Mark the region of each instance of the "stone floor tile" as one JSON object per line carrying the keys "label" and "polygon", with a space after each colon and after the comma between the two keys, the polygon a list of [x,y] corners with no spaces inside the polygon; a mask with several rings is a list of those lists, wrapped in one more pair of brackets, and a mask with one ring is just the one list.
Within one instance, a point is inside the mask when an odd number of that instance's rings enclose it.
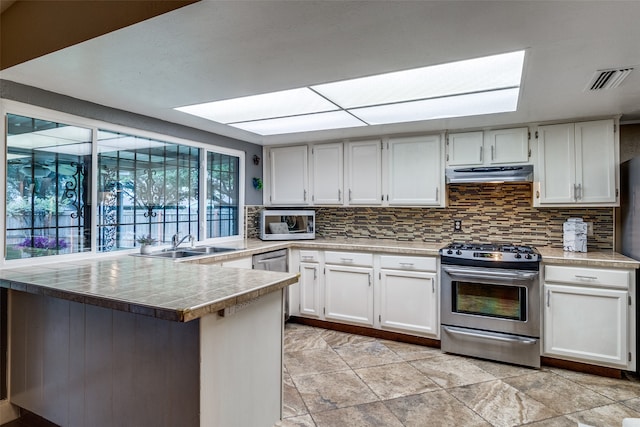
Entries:
{"label": "stone floor tile", "polygon": [[623,380],[598,376],[584,373],[560,369],[551,369],[551,371],[559,375],[584,386],[605,396],[617,401],[623,400],[627,400],[640,397],[640,381],[624,379]]}
{"label": "stone floor tile", "polygon": [[465,358],[446,354],[442,354],[428,359],[423,359],[410,362],[410,364],[439,385],[444,388],[456,387],[480,382],[493,380],[497,378],[478,367]]}
{"label": "stone floor tile", "polygon": [[284,355],[284,364],[288,373],[293,377],[304,375],[310,375],[335,371],[346,370],[351,369],[334,350],[328,348],[293,352],[286,352]]}
{"label": "stone floor tile", "polygon": [[463,403],[496,427],[508,427],[545,419],[560,415],[555,411],[500,380],[484,382],[448,389],[449,392]]}
{"label": "stone floor tile", "polygon": [[414,394],[418,394],[439,389],[441,388],[427,377],[415,368],[407,363],[403,362],[372,367],[362,368],[355,370],[356,374],[367,384],[380,399],[385,400]]}
{"label": "stone floor tile", "polygon": [[352,371],[344,371],[304,376],[293,377],[293,381],[311,414],[318,412],[373,402],[379,400],[376,396],[362,380]]}
{"label": "stone floor tile", "polygon": [[283,419],[275,424],[275,427],[316,427],[316,425],[311,416],[311,415],[307,414],[301,416]]}
{"label": "stone floor tile", "polygon": [[443,390],[439,390],[420,394],[408,396],[390,400],[384,402],[385,406],[402,422],[405,427],[485,427],[491,427],[490,424],[447,392]]}
{"label": "stone floor tile", "polygon": [[612,400],[590,389],[551,372],[539,372],[536,373],[503,379],[504,382],[521,391],[550,408],[554,409],[558,414],[566,414],[585,410],[614,403]]}
{"label": "stone floor tile", "polygon": [[340,347],[346,345],[361,343],[366,342],[374,342],[377,340],[372,337],[356,335],[333,330],[324,330],[321,334],[326,343],[333,348]]}
{"label": "stone floor tile", "polygon": [[329,347],[319,331],[312,328],[296,328],[285,333],[284,340],[284,352],[293,351],[300,351],[304,350],[328,348]]}
{"label": "stone floor tile", "polygon": [[577,427],[576,422],[572,420],[565,416],[558,416],[560,417],[555,417],[531,423],[525,425],[528,427]]}
{"label": "stone floor tile", "polygon": [[620,403],[617,403],[567,415],[565,416],[577,423],[579,422],[585,424],[597,427],[611,426],[614,427],[622,426],[622,420],[625,418],[635,418],[640,417],[640,413]]}
{"label": "stone floor tile", "polygon": [[308,411],[302,399],[289,374],[285,373],[283,376],[283,403],[282,414],[283,418],[287,418],[307,414]]}
{"label": "stone floor tile", "polygon": [[371,341],[367,342],[360,342],[348,344],[338,347],[333,348],[349,366],[354,369],[363,367],[376,366],[403,361],[396,354],[381,343],[377,341]]}
{"label": "stone floor tile", "polygon": [[403,425],[387,407],[381,402],[373,402],[375,403],[365,404],[344,408],[316,413],[312,416],[318,427],[403,427]]}
{"label": "stone floor tile", "polygon": [[469,358],[469,362],[477,366],[497,378],[506,378],[514,376],[525,375],[536,372],[540,372],[540,370],[533,368],[514,365],[486,360],[483,359]]}
{"label": "stone floor tile", "polygon": [[392,341],[384,340],[380,340],[384,345],[398,355],[402,360],[409,361],[433,357],[442,354],[442,351],[438,348]]}

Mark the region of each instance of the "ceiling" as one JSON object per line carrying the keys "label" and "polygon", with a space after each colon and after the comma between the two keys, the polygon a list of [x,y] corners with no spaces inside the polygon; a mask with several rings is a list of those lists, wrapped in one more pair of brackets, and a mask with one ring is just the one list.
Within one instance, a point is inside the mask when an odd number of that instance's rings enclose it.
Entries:
{"label": "ceiling", "polygon": [[[501,127],[514,124],[620,115],[627,121],[640,120],[640,1],[433,1],[224,1],[204,0],[0,71],[0,78],[113,107],[264,145],[458,129]],[[519,105],[516,112],[273,136],[261,136],[176,111],[174,107],[294,88],[506,52],[527,49]],[[619,88],[596,91],[584,90],[597,70],[630,66],[637,67]]]}

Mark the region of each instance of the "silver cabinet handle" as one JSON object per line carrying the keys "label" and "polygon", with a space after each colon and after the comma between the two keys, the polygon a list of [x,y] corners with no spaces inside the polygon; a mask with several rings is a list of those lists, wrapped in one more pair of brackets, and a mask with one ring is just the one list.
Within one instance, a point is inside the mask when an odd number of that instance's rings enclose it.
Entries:
{"label": "silver cabinet handle", "polygon": [[306,261],[310,261],[314,259],[314,257],[312,256],[301,256],[302,260]]}
{"label": "silver cabinet handle", "polygon": [[480,162],[483,162],[483,148],[484,147],[480,146]]}
{"label": "silver cabinet handle", "polygon": [[546,295],[547,303],[547,307],[550,307],[550,292],[551,291],[547,290]]}
{"label": "silver cabinet handle", "polygon": [[439,187],[436,187],[435,201],[438,202],[439,200]]}
{"label": "silver cabinet handle", "polygon": [[348,198],[349,201],[352,201],[352,191],[353,190],[349,189],[349,193]]}
{"label": "silver cabinet handle", "polygon": [[577,186],[576,199],[578,200],[582,200],[582,184],[578,184]]}
{"label": "silver cabinet handle", "polygon": [[342,201],[342,194],[340,189],[338,189],[338,201]]}
{"label": "silver cabinet handle", "polygon": [[573,276],[578,279],[589,280],[598,280],[598,277],[596,276],[577,275],[576,275]]}
{"label": "silver cabinet handle", "polygon": [[341,258],[339,259],[343,262],[349,263],[353,263],[353,258]]}
{"label": "silver cabinet handle", "polygon": [[491,145],[491,158],[492,162],[494,160],[494,156],[495,146],[493,145]]}
{"label": "silver cabinet handle", "polygon": [[314,268],[314,280],[318,279],[317,278],[317,268]]}
{"label": "silver cabinet handle", "polygon": [[414,263],[406,262],[400,262],[399,264],[404,267],[413,267],[414,265]]}
{"label": "silver cabinet handle", "polygon": [[432,279],[431,281],[432,283],[432,293],[436,294],[435,293],[435,280]]}

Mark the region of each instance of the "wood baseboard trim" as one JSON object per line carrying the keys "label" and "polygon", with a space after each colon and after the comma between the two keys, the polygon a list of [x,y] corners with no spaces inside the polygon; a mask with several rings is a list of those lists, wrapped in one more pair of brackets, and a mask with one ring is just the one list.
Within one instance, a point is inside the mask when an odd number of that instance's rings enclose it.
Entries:
{"label": "wood baseboard trim", "polygon": [[618,379],[623,378],[623,370],[615,368],[605,367],[583,363],[558,359],[542,356],[541,359],[541,365],[547,366],[579,372]]}
{"label": "wood baseboard trim", "polygon": [[338,323],[296,316],[291,316],[289,322],[301,324],[348,333],[401,342],[431,347],[440,348],[440,341],[433,339],[423,337],[419,337],[400,333],[375,329],[366,327]]}

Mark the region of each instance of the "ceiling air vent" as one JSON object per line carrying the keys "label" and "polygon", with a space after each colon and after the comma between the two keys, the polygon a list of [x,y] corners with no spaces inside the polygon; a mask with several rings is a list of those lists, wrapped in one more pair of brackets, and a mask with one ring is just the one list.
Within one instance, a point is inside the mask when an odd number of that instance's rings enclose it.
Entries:
{"label": "ceiling air vent", "polygon": [[598,70],[594,75],[591,81],[587,87],[588,90],[610,89],[618,87],[633,70],[635,68],[629,67],[625,68],[619,68],[603,70]]}

